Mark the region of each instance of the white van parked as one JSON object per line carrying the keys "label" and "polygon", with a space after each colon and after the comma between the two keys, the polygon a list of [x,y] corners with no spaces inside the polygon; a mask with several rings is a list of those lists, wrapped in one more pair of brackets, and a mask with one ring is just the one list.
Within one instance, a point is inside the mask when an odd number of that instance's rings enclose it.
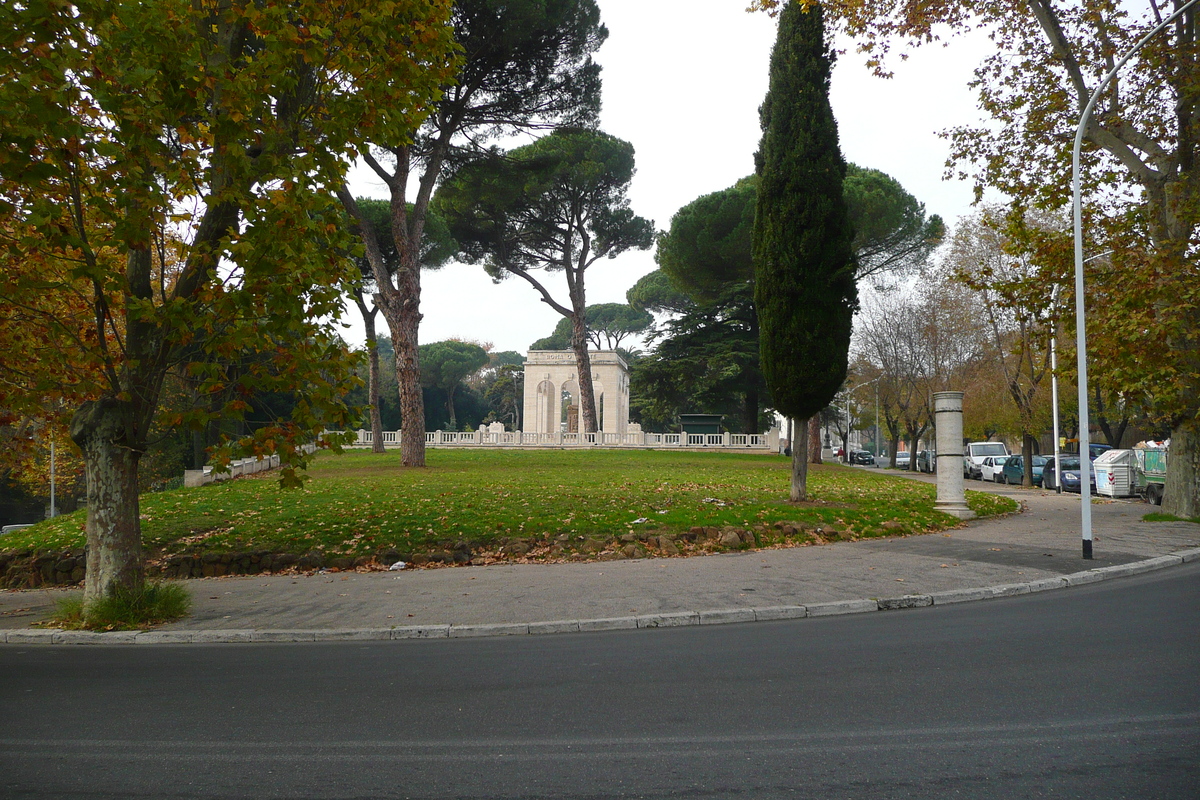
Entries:
{"label": "white van parked", "polygon": [[984,442],[973,442],[966,445],[963,462],[964,478],[982,479],[982,467],[984,458],[990,456],[1007,456],[1012,455],[1004,443],[988,441]]}

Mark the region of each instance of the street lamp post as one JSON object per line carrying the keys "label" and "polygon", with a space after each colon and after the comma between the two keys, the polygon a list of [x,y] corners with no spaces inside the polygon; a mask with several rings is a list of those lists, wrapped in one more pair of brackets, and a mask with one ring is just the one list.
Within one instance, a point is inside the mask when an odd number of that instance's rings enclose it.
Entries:
{"label": "street lamp post", "polygon": [[1090,469],[1090,453],[1087,374],[1085,294],[1083,269],[1085,261],[1083,253],[1081,197],[1081,150],[1084,134],[1098,99],[1109,83],[1133,56],[1152,38],[1166,28],[1200,0],[1188,0],[1154,27],[1109,70],[1092,93],[1080,116],[1074,141],[1072,158],[1073,196],[1073,224],[1074,230],[1077,348],[1079,420],[1080,427],[1082,555],[1084,559],[1093,559],[1093,540],[1091,522],[1091,504],[1090,477],[1083,472]]}
{"label": "street lamp post", "polygon": [[53,519],[56,515],[56,486],[55,463],[55,443],[52,435],[50,441],[50,518]]}
{"label": "street lamp post", "polygon": [[881,375],[876,378],[858,385],[852,388],[847,391],[847,450],[848,448],[850,426],[849,417],[849,399],[853,392],[859,389],[872,384],[876,384],[875,397],[875,432],[874,436],[875,452],[874,456],[877,466],[879,442],[878,405],[879,407],[878,392],[878,381],[885,377]]}
{"label": "street lamp post", "polygon": [[1060,448],[1060,428],[1056,357],[1057,315],[1057,300],[1059,285],[1055,284],[1052,290],[1051,344],[1050,353],[1052,385],[1053,435],[1053,446],[1056,490],[1057,494],[1062,494],[1062,470]]}

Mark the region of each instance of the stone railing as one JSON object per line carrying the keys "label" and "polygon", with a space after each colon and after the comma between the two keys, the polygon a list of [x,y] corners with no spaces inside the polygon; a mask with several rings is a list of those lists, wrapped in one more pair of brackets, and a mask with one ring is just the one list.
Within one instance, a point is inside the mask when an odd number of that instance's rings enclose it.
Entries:
{"label": "stone railing", "polygon": [[[224,472],[215,472],[213,466],[207,466],[197,470],[184,470],[183,485],[188,488],[206,485],[215,481],[225,480],[279,468],[280,458],[277,454],[262,458],[254,457],[231,461],[229,470]],[[315,444],[302,445],[302,450],[307,453],[312,453],[318,448]]]}
{"label": "stone railing", "polygon": [[[588,433],[538,433],[515,431],[481,430],[464,432],[448,431],[426,432],[426,446],[431,447],[547,447],[560,448],[593,447],[654,449],[706,448],[721,449],[742,449],[778,452],[780,431],[777,427],[763,434],[698,434],[631,432],[622,434],[602,432]],[[359,429],[356,440],[345,446],[354,448],[369,447],[373,444],[372,431]],[[385,448],[399,447],[401,435],[399,431],[385,431],[382,436]]]}

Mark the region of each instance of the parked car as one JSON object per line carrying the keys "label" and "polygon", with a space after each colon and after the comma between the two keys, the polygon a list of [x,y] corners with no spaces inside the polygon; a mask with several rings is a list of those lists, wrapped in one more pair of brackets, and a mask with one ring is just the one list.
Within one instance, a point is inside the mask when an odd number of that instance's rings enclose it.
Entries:
{"label": "parked car", "polygon": [[928,450],[921,450],[917,457],[917,470],[923,473],[934,473],[936,470],[936,451]]}
{"label": "parked car", "polygon": [[910,464],[910,453],[906,452],[897,452],[895,455],[895,459],[896,467],[900,469],[908,469]]}
{"label": "parked car", "polygon": [[980,480],[987,481],[997,482],[999,473],[1002,469],[1009,456],[987,456],[982,459],[980,467]]}
{"label": "parked car", "polygon": [[[1079,456],[1075,454],[1060,454],[1059,459],[1062,465],[1062,491],[1077,493],[1081,492],[1080,479],[1081,468]],[[1042,472],[1043,488],[1054,490],[1058,489],[1058,475],[1059,471],[1055,459],[1052,455],[1047,460]],[[1095,470],[1089,462],[1089,481],[1093,494],[1095,493]]]}
{"label": "parked car", "polygon": [[874,455],[870,452],[865,450],[853,450],[850,452],[849,463],[852,464],[874,466],[876,462]]}
{"label": "parked car", "polygon": [[983,458],[990,456],[1006,456],[1010,455],[1008,448],[1003,442],[982,441],[967,444],[963,462],[964,478],[982,479],[981,467]]}
{"label": "parked car", "polygon": [[11,533],[24,528],[31,527],[33,523],[29,523],[25,524],[13,524],[0,527],[0,536]]}
{"label": "parked car", "polygon": [[1100,455],[1112,449],[1111,445],[1096,443],[1089,443],[1089,449],[1091,460],[1093,461]]}
{"label": "parked car", "polygon": [[[1006,484],[1020,485],[1023,481],[1024,471],[1023,455],[1014,455],[1007,458],[998,476],[999,482]],[[1041,487],[1043,470],[1047,460],[1045,456],[1033,456],[1033,485]]]}

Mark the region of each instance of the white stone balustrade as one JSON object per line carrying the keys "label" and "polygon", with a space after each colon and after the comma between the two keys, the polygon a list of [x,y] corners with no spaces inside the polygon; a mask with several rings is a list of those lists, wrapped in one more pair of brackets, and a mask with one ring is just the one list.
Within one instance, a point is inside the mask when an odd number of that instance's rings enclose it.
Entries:
{"label": "white stone balustrade", "polygon": [[[780,432],[777,427],[760,434],[691,434],[630,431],[623,433],[605,432],[583,433],[502,431],[485,428],[466,432],[448,431],[432,431],[425,434],[427,447],[484,447],[488,448],[519,447],[523,448],[540,447],[562,448],[593,447],[651,449],[701,448],[755,450],[778,452]],[[371,447],[373,443],[371,430],[359,429],[356,441],[344,446],[351,448]],[[400,431],[385,431],[382,436],[385,448],[399,447],[401,438]]]}
{"label": "white stone balustrade", "polygon": [[[184,486],[188,488],[202,486],[216,481],[225,480],[274,469],[280,466],[280,458],[277,454],[262,458],[254,457],[231,461],[229,470],[224,472],[216,472],[212,466],[206,466],[201,469],[184,471]],[[308,444],[300,448],[307,453],[312,453],[317,449],[315,444]],[[399,433],[392,433],[398,440]],[[384,433],[386,443],[388,434]]]}

